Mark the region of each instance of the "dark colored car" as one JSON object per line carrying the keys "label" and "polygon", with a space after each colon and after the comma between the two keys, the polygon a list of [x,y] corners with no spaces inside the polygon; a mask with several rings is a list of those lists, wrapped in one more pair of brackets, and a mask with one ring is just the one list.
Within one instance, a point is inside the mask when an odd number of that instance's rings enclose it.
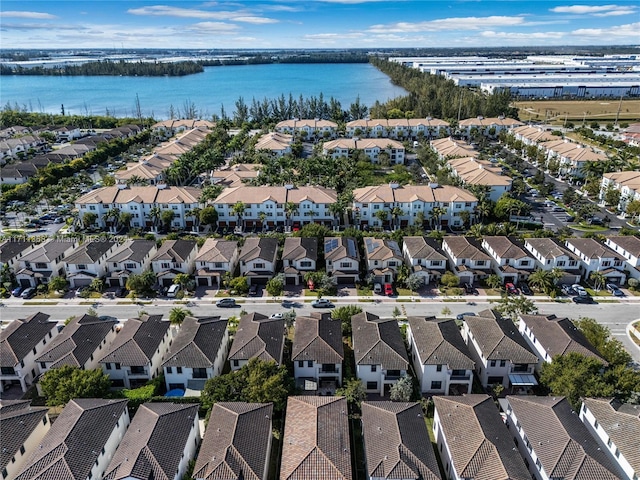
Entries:
{"label": "dark colored car", "polygon": [[478,295],[479,293],[477,289],[473,287],[473,285],[469,283],[465,283],[464,286],[466,295],[467,294]]}
{"label": "dark colored car", "polygon": [[311,302],[311,306],[314,308],[333,308],[334,304],[328,300],[326,299],[321,299],[323,298],[315,300]]}
{"label": "dark colored car", "polygon": [[257,294],[257,286],[256,284],[252,284],[249,289],[248,294],[250,296],[256,296]]}
{"label": "dark colored car", "polygon": [[15,297],[20,297],[21,293],[22,293],[23,287],[19,286],[12,290],[12,295]]}
{"label": "dark colored car", "polygon": [[570,286],[568,285],[564,285],[562,288],[562,292],[566,295],[571,296],[577,295],[577,291]]}
{"label": "dark colored car", "polygon": [[216,302],[216,306],[219,307],[235,307],[236,303],[234,298],[222,298]]}
{"label": "dark colored car", "polygon": [[529,286],[527,284],[523,283],[524,284],[520,284],[520,289],[522,293],[523,294],[529,296],[529,295],[533,295],[533,293]]}
{"label": "dark colored car", "polygon": [[115,295],[115,296],[120,298],[124,298],[128,293],[127,289],[124,287],[120,287],[116,290]]}
{"label": "dark colored car", "polygon": [[606,284],[606,289],[612,294],[617,297],[621,297],[626,295],[622,292],[617,285],[613,284]]}
{"label": "dark colored car", "polygon": [[463,312],[465,313],[458,314],[456,317],[457,320],[463,320],[465,316],[476,316],[476,313],[472,312]]}
{"label": "dark colored car", "polygon": [[585,296],[576,296],[572,299],[574,303],[579,304],[594,304],[596,303],[591,296],[587,295]]}

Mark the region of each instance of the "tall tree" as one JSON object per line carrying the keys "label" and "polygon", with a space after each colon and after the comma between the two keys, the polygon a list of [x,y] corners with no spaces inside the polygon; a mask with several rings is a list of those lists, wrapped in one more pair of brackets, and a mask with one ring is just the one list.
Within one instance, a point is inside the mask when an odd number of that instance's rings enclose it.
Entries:
{"label": "tall tree", "polygon": [[46,372],[41,378],[40,383],[43,393],[47,400],[47,405],[54,406],[63,405],[75,398],[103,398],[109,395],[111,384],[109,376],[104,374],[101,369],[87,370],[83,370],[67,365],[52,369]]}

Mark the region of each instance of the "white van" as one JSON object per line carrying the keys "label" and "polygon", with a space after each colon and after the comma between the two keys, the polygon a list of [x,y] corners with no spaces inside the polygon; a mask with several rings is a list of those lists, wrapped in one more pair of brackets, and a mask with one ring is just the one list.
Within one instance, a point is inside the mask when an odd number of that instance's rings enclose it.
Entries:
{"label": "white van", "polygon": [[178,292],[180,291],[181,287],[179,284],[174,284],[170,286],[167,292],[167,297],[171,298],[175,298]]}
{"label": "white van", "polygon": [[379,283],[375,283],[374,285],[373,292],[376,294],[381,294],[382,292],[382,285]]}
{"label": "white van", "polygon": [[413,147],[416,148],[420,147],[419,146],[419,142],[418,141],[414,141],[413,143]]}

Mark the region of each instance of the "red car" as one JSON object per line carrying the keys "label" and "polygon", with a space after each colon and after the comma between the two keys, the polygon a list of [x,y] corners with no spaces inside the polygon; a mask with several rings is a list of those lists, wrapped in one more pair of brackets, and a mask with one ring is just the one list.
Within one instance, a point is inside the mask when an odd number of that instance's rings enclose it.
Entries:
{"label": "red car", "polygon": [[515,286],[513,283],[506,283],[505,286],[506,291],[510,294],[516,295],[520,292],[519,291]]}
{"label": "red car", "polygon": [[313,280],[311,279],[309,279],[307,285],[309,290],[314,291],[315,289],[315,285]]}
{"label": "red car", "polygon": [[388,296],[392,296],[394,294],[392,284],[388,283],[387,282],[384,286],[384,294]]}

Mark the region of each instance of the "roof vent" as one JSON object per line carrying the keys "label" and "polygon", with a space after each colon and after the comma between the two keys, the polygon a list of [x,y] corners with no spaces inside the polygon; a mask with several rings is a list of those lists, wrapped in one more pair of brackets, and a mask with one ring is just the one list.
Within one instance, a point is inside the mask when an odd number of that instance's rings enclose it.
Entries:
{"label": "roof vent", "polygon": [[294,188],[294,185],[292,184],[286,184],[284,185],[285,189],[290,190]]}
{"label": "roof vent", "polygon": [[388,184],[391,189],[396,189],[400,187],[399,183],[397,182],[392,182]]}

